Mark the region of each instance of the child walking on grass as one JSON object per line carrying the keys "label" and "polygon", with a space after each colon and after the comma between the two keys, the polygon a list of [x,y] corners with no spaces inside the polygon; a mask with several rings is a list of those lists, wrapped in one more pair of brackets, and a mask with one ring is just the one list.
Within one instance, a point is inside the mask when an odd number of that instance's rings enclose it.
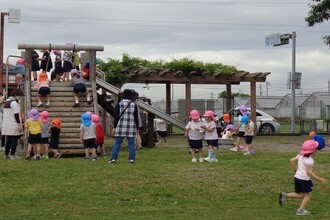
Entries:
{"label": "child walking on grass", "polygon": [[42,123],[39,119],[39,113],[37,109],[31,109],[29,113],[29,119],[26,120],[25,125],[25,137],[28,141],[28,146],[26,156],[25,158],[30,161],[31,157],[32,147],[35,146],[36,151],[34,151],[35,156],[36,160],[40,160],[41,159],[40,154],[41,149],[40,148],[41,139],[42,127]]}
{"label": "child walking on grass", "polygon": [[[80,142],[84,144],[83,145],[85,152],[85,157],[82,159],[87,160],[91,159],[96,161],[97,157],[95,145],[96,135],[96,129],[95,124],[91,121],[91,117],[89,114],[85,113],[81,116],[82,123],[80,127]],[[90,155],[90,150],[91,152],[91,158]]]}
{"label": "child walking on grass", "polygon": [[95,124],[96,128],[96,133],[95,148],[102,153],[102,156],[107,156],[106,150],[104,144],[104,132],[101,124],[100,123],[99,116],[95,114],[92,114],[91,117],[92,122]]}
{"label": "child walking on grass", "polygon": [[49,154],[48,156],[49,150],[49,137],[50,123],[48,119],[49,115],[49,112],[47,111],[42,111],[40,114],[40,119],[42,123],[41,143],[42,160],[43,159],[49,159]]}
{"label": "child walking on grass", "polygon": [[49,147],[50,145],[50,149],[54,154],[54,158],[58,159],[60,158],[62,154],[61,153],[58,149],[59,143],[59,138],[61,130],[61,121],[59,119],[55,119],[51,121],[51,128],[50,126],[51,133],[50,142]]}
{"label": "child walking on grass", "polygon": [[216,128],[215,117],[213,111],[209,110],[205,112],[203,116],[205,119],[205,121],[201,127],[201,128],[205,130],[205,135],[204,139],[207,141],[208,149],[208,157],[204,158],[204,161],[211,162],[218,162],[215,151],[218,147],[218,136]]}
{"label": "child walking on grass", "polygon": [[242,117],[242,123],[245,124],[244,134],[245,140],[247,147],[246,151],[247,150],[243,155],[251,155],[255,153],[255,150],[253,145],[252,144],[253,139],[254,135],[254,124],[253,122],[248,115],[246,115]]}
{"label": "child walking on grass", "polygon": [[285,202],[287,198],[301,198],[302,200],[301,204],[297,211],[296,210],[296,215],[309,215],[311,212],[305,209],[311,199],[311,195],[313,188],[313,183],[311,180],[311,178],[318,180],[322,183],[326,182],[326,179],[318,176],[313,172],[313,168],[314,162],[313,157],[317,152],[317,148],[319,144],[317,141],[311,140],[306,140],[302,145],[300,153],[296,156],[290,159],[290,163],[295,173],[294,178],[295,192],[285,193],[286,192],[281,192],[278,199],[279,204],[282,206]]}
{"label": "child walking on grass", "polygon": [[193,109],[190,113],[190,120],[187,125],[185,129],[185,136],[188,136],[188,140],[190,148],[191,148],[192,162],[197,162],[197,160],[195,154],[196,150],[198,150],[199,158],[199,162],[203,162],[203,155],[202,150],[203,144],[202,142],[203,134],[201,129],[202,123],[200,120],[200,115],[198,111]]}

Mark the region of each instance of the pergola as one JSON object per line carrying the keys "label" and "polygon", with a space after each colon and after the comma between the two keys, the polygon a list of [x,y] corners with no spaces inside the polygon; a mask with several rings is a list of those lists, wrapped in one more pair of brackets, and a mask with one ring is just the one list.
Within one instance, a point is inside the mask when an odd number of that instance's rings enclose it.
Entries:
{"label": "pergola", "polygon": [[[186,114],[188,117],[191,110],[191,84],[225,84],[226,88],[227,96],[231,98],[231,85],[238,85],[243,82],[249,82],[250,84],[251,113],[251,118],[255,123],[256,119],[256,82],[265,82],[267,76],[271,72],[257,72],[253,73],[245,72],[235,72],[228,74],[217,72],[212,74],[207,71],[200,72],[196,71],[192,71],[188,73],[184,73],[181,71],[177,71],[173,72],[167,69],[147,68],[135,68],[131,69],[126,69],[122,72],[129,75],[129,83],[147,83],[145,84],[155,83],[166,84],[166,113],[169,114],[171,113],[171,84],[185,84],[186,110]],[[232,99],[227,97],[226,102],[226,111],[229,111],[232,106]]]}

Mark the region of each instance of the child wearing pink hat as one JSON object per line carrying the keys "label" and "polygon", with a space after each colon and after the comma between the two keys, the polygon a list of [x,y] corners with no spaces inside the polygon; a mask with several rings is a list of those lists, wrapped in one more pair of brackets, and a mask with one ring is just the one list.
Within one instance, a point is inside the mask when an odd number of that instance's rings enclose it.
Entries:
{"label": "child wearing pink hat", "polygon": [[26,120],[25,125],[25,137],[28,141],[28,146],[26,156],[25,158],[28,160],[32,158],[31,157],[32,147],[35,147],[36,151],[34,151],[35,157],[36,155],[35,159],[39,160],[41,159],[40,154],[41,132],[42,134],[42,123],[40,119],[39,121],[39,113],[37,109],[31,109],[29,113],[29,118]]}
{"label": "child wearing pink hat", "polygon": [[48,153],[49,155],[49,131],[50,127],[49,116],[49,112],[47,111],[42,111],[40,114],[40,119],[42,123],[41,141],[41,145],[42,159],[49,159]]}
{"label": "child wearing pink hat", "polygon": [[202,141],[203,137],[203,130],[201,129],[202,123],[200,120],[200,115],[198,111],[193,109],[190,113],[189,121],[185,129],[185,134],[188,138],[188,142],[191,149],[192,162],[197,162],[196,155],[195,157],[195,152],[198,151],[199,155],[199,162],[203,162],[203,156],[202,149],[203,145]]}
{"label": "child wearing pink hat", "polygon": [[282,206],[287,198],[301,198],[302,200],[301,204],[299,208],[296,212],[296,215],[308,215],[312,212],[305,210],[305,209],[311,199],[311,195],[313,187],[313,183],[311,180],[311,178],[318,180],[322,183],[326,182],[326,179],[318,176],[313,172],[314,161],[312,157],[316,154],[319,143],[314,140],[306,140],[302,145],[300,153],[296,156],[290,159],[291,165],[295,173],[294,177],[295,191],[289,193],[281,192],[278,199],[279,204]]}
{"label": "child wearing pink hat", "polygon": [[209,162],[218,162],[215,151],[218,147],[218,136],[216,127],[215,118],[213,111],[209,110],[205,112],[203,116],[205,119],[205,121],[201,127],[201,128],[205,130],[205,135],[204,139],[206,140],[208,147],[208,155],[205,159],[204,157],[204,161]]}

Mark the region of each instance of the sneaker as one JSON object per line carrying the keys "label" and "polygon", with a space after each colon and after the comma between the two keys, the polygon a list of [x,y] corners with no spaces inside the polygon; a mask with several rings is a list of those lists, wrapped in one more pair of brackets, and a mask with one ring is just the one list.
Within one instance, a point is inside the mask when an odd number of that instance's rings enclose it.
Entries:
{"label": "sneaker", "polygon": [[12,160],[14,160],[21,159],[21,158],[15,155],[11,155],[8,157]]}
{"label": "sneaker", "polygon": [[79,103],[76,103],[72,106],[75,107],[79,107]]}
{"label": "sneaker", "polygon": [[197,159],[196,158],[192,158],[192,162],[197,162]]}
{"label": "sneaker", "polygon": [[129,160],[129,163],[134,163],[136,161],[133,160]]}
{"label": "sneaker", "polygon": [[46,108],[49,108],[50,107],[50,103],[48,101],[46,104]]}
{"label": "sneaker", "polygon": [[26,155],[25,158],[27,160],[31,160],[31,156],[30,155]]}
{"label": "sneaker", "polygon": [[285,203],[287,196],[285,192],[281,192],[279,195],[278,200],[278,204],[279,202],[280,206],[283,206],[284,202]]}
{"label": "sneaker", "polygon": [[251,154],[255,154],[256,153],[255,150],[251,150],[250,152]]}
{"label": "sneaker", "polygon": [[36,156],[36,160],[40,160],[42,158],[39,156],[40,155]]}
{"label": "sneaker", "polygon": [[48,155],[44,155],[43,154],[42,159],[49,159],[49,156]]}
{"label": "sneaker", "polygon": [[4,147],[0,147],[0,151],[4,151],[6,149]]}
{"label": "sneaker", "polygon": [[202,159],[207,162],[211,162],[211,158],[207,157]]}
{"label": "sneaker", "polygon": [[109,161],[109,164],[116,164],[116,160],[113,159]]}
{"label": "sneaker", "polygon": [[4,155],[4,159],[10,159],[10,156],[6,155]]}
{"label": "sneaker", "polygon": [[239,148],[236,146],[229,149],[234,152],[238,152]]}
{"label": "sneaker", "polygon": [[90,104],[91,104],[91,100],[87,100],[87,103]]}
{"label": "sneaker", "polygon": [[248,146],[240,146],[240,149],[243,151],[247,152],[248,150]]}
{"label": "sneaker", "polygon": [[218,162],[218,159],[214,158],[212,158],[210,162]]}
{"label": "sneaker", "polygon": [[42,102],[38,102],[37,107],[42,107],[43,106]]}
{"label": "sneaker", "polygon": [[59,152],[56,156],[55,154],[54,157],[55,159],[59,159],[61,157],[62,153]]}
{"label": "sneaker", "polygon": [[305,215],[309,215],[312,213],[310,211],[298,209],[296,212],[296,215],[305,216]]}
{"label": "sneaker", "polygon": [[246,152],[242,154],[245,156],[251,155],[253,154],[249,151]]}
{"label": "sneaker", "polygon": [[92,158],[89,157],[84,157],[83,160],[88,160]]}
{"label": "sneaker", "polygon": [[204,162],[203,158],[199,158],[199,162]]}
{"label": "sneaker", "polygon": [[91,157],[92,161],[94,161],[98,159],[98,157],[97,156],[93,156]]}

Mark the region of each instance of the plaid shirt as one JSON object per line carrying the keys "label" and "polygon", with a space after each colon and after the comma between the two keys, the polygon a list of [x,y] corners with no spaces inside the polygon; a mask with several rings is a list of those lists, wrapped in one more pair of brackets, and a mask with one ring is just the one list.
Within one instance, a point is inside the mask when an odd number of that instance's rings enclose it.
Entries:
{"label": "plaid shirt", "polygon": [[[139,124],[138,118],[138,114],[137,105],[133,102],[127,99],[124,99],[116,105],[116,110],[114,122],[115,133],[114,137],[135,137],[137,133],[138,124]],[[124,112],[123,114],[121,113]]]}

